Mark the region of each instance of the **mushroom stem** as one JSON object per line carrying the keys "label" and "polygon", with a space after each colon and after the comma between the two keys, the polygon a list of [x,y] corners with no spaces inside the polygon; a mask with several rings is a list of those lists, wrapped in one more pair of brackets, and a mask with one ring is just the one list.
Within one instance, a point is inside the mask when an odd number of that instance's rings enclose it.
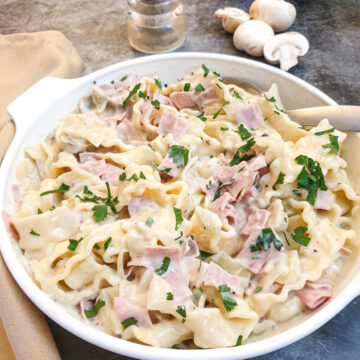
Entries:
{"label": "mushroom stem", "polygon": [[298,58],[299,52],[297,48],[292,44],[290,45],[285,45],[281,46],[279,50],[278,50],[280,54],[280,68],[285,71],[287,71],[298,63]]}

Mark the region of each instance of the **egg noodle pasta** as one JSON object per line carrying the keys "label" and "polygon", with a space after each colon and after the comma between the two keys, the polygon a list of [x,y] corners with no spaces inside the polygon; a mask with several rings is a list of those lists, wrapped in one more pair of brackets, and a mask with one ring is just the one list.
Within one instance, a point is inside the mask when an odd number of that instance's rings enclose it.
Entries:
{"label": "egg noodle pasta", "polygon": [[94,84],[91,95],[80,99],[77,110],[63,117],[54,131],[45,141],[27,148],[16,172],[19,184],[13,185],[14,209],[11,214],[3,213],[8,229],[16,239],[30,265],[34,282],[53,299],[68,308],[83,321],[111,335],[157,347],[198,348],[230,347],[243,344],[250,337],[269,332],[305,311],[316,308],[332,296],[332,289],[354,246],[358,246],[353,225],[354,208],[359,205],[359,198],[346,174],[346,162],[341,157],[341,146],[346,136],[323,119],[317,127],[307,129],[292,121],[283,108],[276,85],[260,95],[253,95],[234,85],[224,83],[220,75],[203,65],[201,70],[166,86],[156,77],[130,75],[108,84]]}

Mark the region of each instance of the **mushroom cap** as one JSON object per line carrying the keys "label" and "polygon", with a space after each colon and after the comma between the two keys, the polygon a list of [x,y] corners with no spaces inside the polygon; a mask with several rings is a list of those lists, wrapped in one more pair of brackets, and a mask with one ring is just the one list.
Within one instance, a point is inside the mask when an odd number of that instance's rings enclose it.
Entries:
{"label": "mushroom cap", "polygon": [[252,4],[249,11],[251,19],[256,19],[265,22],[271,26],[275,32],[279,32],[284,31],[290,27],[294,23],[296,16],[296,8],[290,3],[283,0],[255,0]]}
{"label": "mushroom cap", "polygon": [[228,7],[223,9],[219,9],[215,11],[214,16],[216,18],[221,18],[222,20],[222,25],[225,31],[232,33],[235,31],[238,26],[247,21],[250,20],[250,15],[244,11],[240,9],[231,7]]}
{"label": "mushroom cap", "polygon": [[307,39],[302,34],[295,32],[288,32],[278,35],[276,35],[270,39],[265,43],[264,50],[264,56],[267,61],[274,64],[280,63],[281,69],[287,71],[298,63],[298,58],[304,55],[308,52],[309,48],[309,43]]}
{"label": "mushroom cap", "polygon": [[256,57],[261,57],[263,54],[263,49],[266,42],[274,36],[274,32],[272,28],[267,24],[261,21],[257,20],[249,20],[238,27],[235,32],[233,38],[233,42],[235,47],[239,50],[244,50],[249,54]]}

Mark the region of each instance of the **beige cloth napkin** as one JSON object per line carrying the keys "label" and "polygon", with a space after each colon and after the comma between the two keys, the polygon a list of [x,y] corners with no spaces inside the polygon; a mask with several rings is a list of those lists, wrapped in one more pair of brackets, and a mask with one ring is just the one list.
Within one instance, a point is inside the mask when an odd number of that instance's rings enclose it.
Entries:
{"label": "beige cloth napkin", "polygon": [[[7,105],[24,91],[44,76],[51,76],[65,78],[73,78],[81,75],[83,68],[83,64],[81,59],[70,41],[57,31],[46,31],[35,33],[0,35],[0,161],[1,161],[15,133],[15,126],[8,116],[6,110]],[[0,257],[0,313],[2,324],[0,321],[0,359],[15,360],[56,360],[60,359],[57,349],[45,319],[43,315],[24,294],[9,273],[1,256]]]}

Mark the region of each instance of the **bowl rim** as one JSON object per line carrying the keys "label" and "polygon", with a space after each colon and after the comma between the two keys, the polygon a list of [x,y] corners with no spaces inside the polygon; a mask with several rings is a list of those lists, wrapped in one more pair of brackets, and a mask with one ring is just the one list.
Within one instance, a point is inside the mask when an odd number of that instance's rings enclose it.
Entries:
{"label": "bowl rim", "polygon": [[[324,306],[317,311],[309,318],[283,332],[258,341],[237,347],[210,349],[185,350],[151,347],[116,338],[82,322],[63,309],[47,295],[40,290],[32,280],[17,257],[15,249],[3,223],[1,223],[0,230],[1,241],[0,246],[1,252],[9,270],[18,284],[35,305],[50,318],[68,331],[85,340],[100,347],[116,353],[136,358],[147,359],[181,359],[185,357],[191,359],[240,359],[253,357],[268,353],[288,345],[304,337],[317,329],[343,309],[351,300],[360,294],[360,286],[354,286],[356,282],[360,285],[360,273],[356,274],[348,284],[340,293]],[[111,65],[74,80],[61,80],[68,82],[72,90],[88,82],[124,68],[129,68],[134,65],[144,64],[162,60],[177,61],[184,59],[201,59],[205,62],[210,59],[229,61],[241,65],[243,64],[275,74],[299,85],[310,93],[316,95],[325,103],[331,105],[336,105],[335,101],[318,89],[303,80],[269,65],[264,64],[257,61],[227,55],[198,52],[189,52],[185,53],[173,53],[147,56],[128,60]],[[19,130],[15,136],[4,158],[0,175],[0,206],[4,207],[4,189],[9,168],[21,140]],[[10,115],[12,107],[17,106],[21,100],[22,95],[8,107]],[[30,126],[35,125],[36,120]]]}

